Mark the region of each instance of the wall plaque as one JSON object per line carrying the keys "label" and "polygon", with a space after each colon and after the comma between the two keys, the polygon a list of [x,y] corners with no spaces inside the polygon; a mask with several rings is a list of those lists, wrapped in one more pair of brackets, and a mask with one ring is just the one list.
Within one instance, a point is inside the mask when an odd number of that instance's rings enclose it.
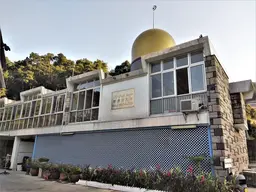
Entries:
{"label": "wall plaque", "polygon": [[129,89],[120,91],[112,92],[112,98],[111,105],[112,110],[126,108],[134,107],[134,100],[135,90],[133,89]]}

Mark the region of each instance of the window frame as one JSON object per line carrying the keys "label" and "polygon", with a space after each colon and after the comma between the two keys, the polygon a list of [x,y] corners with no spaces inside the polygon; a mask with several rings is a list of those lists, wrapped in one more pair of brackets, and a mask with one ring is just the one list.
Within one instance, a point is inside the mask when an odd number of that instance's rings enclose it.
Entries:
{"label": "window frame", "polygon": [[[93,109],[98,109],[98,118],[99,116],[99,111],[100,101],[100,97],[99,99],[99,105],[97,106],[93,106],[94,96],[94,91],[95,89],[99,89],[100,91],[100,95],[101,97],[101,87],[100,85],[98,86],[92,87],[85,89],[83,89],[72,92],[70,105],[69,116],[69,120],[68,120],[70,124],[86,122],[91,122],[98,121],[98,119],[96,120],[92,120],[92,113]],[[84,103],[83,109],[79,109],[78,111],[79,99],[80,92],[85,92]],[[87,91],[90,91],[88,90],[92,90],[91,106],[90,108],[86,108],[86,105]],[[73,98],[74,94],[78,94],[78,97],[76,105],[76,109],[72,109],[73,103]],[[88,110],[92,111],[90,113],[90,120],[88,121],[84,121],[85,111],[90,111]],[[82,112],[83,114],[83,120],[81,121],[77,121],[77,114],[78,112]],[[71,113],[75,113],[75,121],[72,122],[71,119]]]}
{"label": "window frame", "polygon": [[[160,61],[160,71],[152,73],[151,70],[152,69],[151,65],[156,63],[158,62],[151,62],[149,68],[149,74],[150,90],[149,88],[150,94],[150,100],[156,100],[161,99],[188,95],[206,92],[207,91],[206,76],[206,72],[204,59],[201,61],[195,63],[191,63],[191,54],[198,52],[202,52],[204,58],[205,56],[202,50],[197,50],[199,51],[195,51],[187,53],[187,58],[188,64],[183,66],[177,67],[177,58],[179,58],[179,56],[173,57],[170,59],[164,59]],[[187,67],[188,79],[189,93],[177,95],[177,75],[176,77],[177,70],[182,69]],[[191,68],[196,66],[202,66],[203,78],[203,90],[196,91],[192,91],[191,69]],[[174,83],[174,94],[170,95],[164,96],[163,87],[163,74],[172,71],[173,71]],[[162,92],[160,97],[152,97],[152,76],[157,75],[157,74],[161,74],[161,92]],[[173,60],[173,68],[165,70],[164,69],[164,61],[166,61],[167,60]],[[179,55],[182,56],[186,54],[184,54]]]}

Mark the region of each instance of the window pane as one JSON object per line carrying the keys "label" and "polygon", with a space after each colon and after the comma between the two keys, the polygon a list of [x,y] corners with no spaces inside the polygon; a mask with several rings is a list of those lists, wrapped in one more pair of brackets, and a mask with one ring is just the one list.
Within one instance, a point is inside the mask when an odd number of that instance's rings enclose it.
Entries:
{"label": "window pane", "polygon": [[33,118],[30,118],[28,124],[28,128],[32,128],[33,120]]}
{"label": "window pane", "polygon": [[19,105],[18,104],[16,113],[15,117],[16,119],[20,118],[21,112],[21,107],[23,106]]}
{"label": "window pane", "polygon": [[15,118],[16,110],[17,106],[13,106],[13,110],[11,118],[13,121]]}
{"label": "window pane", "polygon": [[80,93],[79,91],[79,97],[78,106],[78,110],[84,109],[85,94],[85,91],[81,91]]}
{"label": "window pane", "polygon": [[78,94],[79,93],[74,93],[73,96],[72,101],[72,105],[71,110],[77,110]]}
{"label": "window pane", "polygon": [[160,63],[156,63],[158,64],[151,64],[151,73],[159,72],[161,70],[161,66]]}
{"label": "window pane", "polygon": [[50,115],[46,115],[45,118],[43,127],[44,126],[45,127],[49,126],[50,119]]}
{"label": "window pane", "polygon": [[100,94],[100,88],[96,88],[98,89],[94,89],[93,100],[93,106],[95,107],[99,106]]}
{"label": "window pane", "polygon": [[61,113],[57,114],[57,115],[56,119],[57,117],[56,124],[57,125],[62,125],[63,114]]}
{"label": "window pane", "polygon": [[86,92],[86,108],[85,106],[86,109],[91,108],[92,104],[92,91],[94,90],[89,90],[87,91]]}
{"label": "window pane", "polygon": [[33,126],[31,127],[36,128],[38,127],[38,117],[35,117],[33,122]]}
{"label": "window pane", "polygon": [[84,113],[84,121],[90,121],[91,117],[91,109],[87,110],[85,110]]}
{"label": "window pane", "polygon": [[181,56],[183,57],[179,57],[176,59],[176,63],[177,67],[179,67],[183,66],[188,65],[188,61],[187,56]]}
{"label": "window pane", "polygon": [[163,68],[164,70],[171,69],[174,67],[173,58],[172,60],[166,61],[163,62]]}
{"label": "window pane", "polygon": [[77,114],[77,118],[76,122],[82,122],[83,120],[83,111],[78,111]]}
{"label": "window pane", "polygon": [[24,129],[26,129],[28,125],[28,119],[25,119],[24,122]]}
{"label": "window pane", "polygon": [[203,90],[204,88],[203,70],[203,66],[202,65],[198,65],[200,66],[191,67],[191,82],[192,90],[193,92]]}
{"label": "window pane", "polygon": [[41,100],[37,100],[36,102],[35,111],[35,115],[39,115],[40,109]]}
{"label": "window pane", "polygon": [[6,122],[5,131],[9,130],[9,123],[11,122],[8,121]]}
{"label": "window pane", "polygon": [[0,121],[2,121],[4,110],[2,108],[0,111]]}
{"label": "window pane", "polygon": [[96,109],[92,109],[92,116],[91,120],[98,120],[98,108]]}
{"label": "window pane", "polygon": [[16,120],[14,123],[14,130],[17,130],[19,125],[19,120]]}
{"label": "window pane", "polygon": [[32,104],[31,110],[30,117],[34,115],[35,108],[36,102],[37,101],[33,101]]}
{"label": "window pane", "polygon": [[175,94],[174,93],[174,77],[173,72],[166,72],[168,73],[163,73],[163,92],[164,96],[171,95]]}
{"label": "window pane", "polygon": [[40,116],[39,119],[38,127],[42,127],[43,126],[44,116]]}
{"label": "window pane", "polygon": [[48,125],[51,126],[55,126],[56,116],[55,114],[54,114],[50,116],[50,121]]}
{"label": "window pane", "polygon": [[194,63],[199,62],[204,60],[203,55],[203,53],[202,52],[198,52],[196,53],[192,53],[191,56],[191,63]]}
{"label": "window pane", "polygon": [[150,101],[150,113],[153,114],[158,114],[163,113],[162,104],[162,99],[158,99],[160,100],[154,100]]}
{"label": "window pane", "polygon": [[23,129],[24,121],[24,119],[21,119],[19,122],[19,129]]}
{"label": "window pane", "polygon": [[188,75],[187,68],[182,68],[184,69],[180,69],[176,71],[177,87],[177,95],[185,94],[189,93],[188,77]]}
{"label": "window pane", "polygon": [[10,130],[14,130],[14,121],[10,121],[9,131]]}
{"label": "window pane", "polygon": [[151,76],[152,82],[152,88],[151,86],[152,90],[152,98],[160,97],[162,96],[161,89],[161,74],[159,74]]}
{"label": "window pane", "polygon": [[76,112],[71,112],[70,115],[70,121],[71,123],[75,122],[76,116]]}
{"label": "window pane", "polygon": [[57,110],[57,96],[54,96],[53,98],[53,102],[52,113],[55,113]]}
{"label": "window pane", "polygon": [[42,103],[42,107],[41,114],[45,114],[46,107],[47,99],[45,98],[43,98]]}
{"label": "window pane", "polygon": [[47,100],[46,113],[47,114],[51,112],[52,98],[53,97],[48,97]]}
{"label": "window pane", "polygon": [[64,110],[64,105],[65,95],[62,95],[58,97],[58,107],[57,111],[59,112]]}

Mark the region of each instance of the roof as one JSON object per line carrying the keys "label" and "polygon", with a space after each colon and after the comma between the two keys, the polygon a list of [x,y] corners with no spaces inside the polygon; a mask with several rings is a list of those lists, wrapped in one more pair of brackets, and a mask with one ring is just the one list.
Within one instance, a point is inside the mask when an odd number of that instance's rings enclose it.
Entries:
{"label": "roof", "polygon": [[242,93],[249,92],[255,90],[255,86],[253,82],[251,81],[253,80],[245,80],[243,81],[233,82],[229,84],[230,93],[240,93],[238,92]]}

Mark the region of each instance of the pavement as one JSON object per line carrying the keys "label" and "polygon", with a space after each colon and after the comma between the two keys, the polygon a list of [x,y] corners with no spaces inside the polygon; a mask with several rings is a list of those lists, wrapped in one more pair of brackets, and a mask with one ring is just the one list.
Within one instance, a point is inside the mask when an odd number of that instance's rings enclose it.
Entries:
{"label": "pavement", "polygon": [[29,175],[25,175],[25,173],[23,172],[10,172],[10,174],[8,175],[0,175],[0,192],[69,192],[73,191],[78,192],[112,192],[108,190],[102,190],[100,189],[87,187],[73,184],[65,184],[59,183],[55,181],[46,181],[43,179],[37,177],[33,177]]}
{"label": "pavement", "polygon": [[[69,192],[73,191],[78,192],[113,192],[109,190],[105,190],[94,188],[88,187],[72,184],[65,184],[59,183],[55,181],[46,181],[43,179],[37,177],[33,177],[29,175],[25,175],[25,173],[23,172],[11,172],[11,170],[9,175],[0,175],[0,192],[60,192],[58,191],[65,192]],[[249,192],[256,192],[256,188],[251,188],[250,187]],[[4,170],[0,170],[1,173]]]}

